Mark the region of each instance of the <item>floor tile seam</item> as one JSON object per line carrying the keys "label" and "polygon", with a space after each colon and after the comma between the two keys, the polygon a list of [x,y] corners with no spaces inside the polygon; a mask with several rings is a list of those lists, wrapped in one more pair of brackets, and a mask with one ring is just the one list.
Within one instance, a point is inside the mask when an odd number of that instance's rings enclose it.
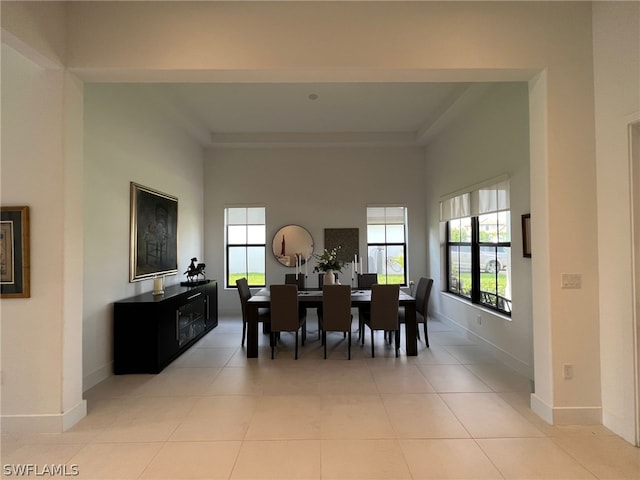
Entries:
{"label": "floor tile seam", "polygon": [[267,443],[265,442],[274,443],[307,442],[319,442],[324,439],[318,438],[309,438],[287,437],[285,438],[245,438],[239,442],[246,443],[255,443],[253,444],[262,443]]}
{"label": "floor tile seam", "polygon": [[[387,404],[384,397],[393,397],[395,394],[381,394],[380,399],[386,415],[386,418],[389,423],[390,424],[395,436],[398,438],[402,438],[402,436],[394,424],[392,417]],[[402,394],[405,395],[415,396],[434,395],[438,395],[435,393],[426,393],[422,394],[412,393],[410,394]],[[464,429],[464,426],[458,419],[459,424],[460,422]],[[444,403],[442,399],[440,400]]]}
{"label": "floor tile seam", "polygon": [[263,393],[256,393],[238,392],[234,393],[212,392],[207,392],[191,395],[198,398],[217,397],[215,398],[224,397],[254,397],[263,396]]}
{"label": "floor tile seam", "polygon": [[197,395],[191,394],[186,396],[187,399],[191,398],[194,400],[191,402],[191,406],[188,409],[188,411],[184,411],[181,418],[179,419],[180,423],[184,421],[186,417],[188,417],[193,411],[196,407],[197,402],[198,403],[199,399],[204,397],[206,395]]}
{"label": "floor tile seam", "polygon": [[233,463],[230,468],[229,471],[228,479],[232,479],[233,478],[233,474],[236,468],[244,442],[244,440],[242,440],[235,454],[235,459],[234,457]]}
{"label": "floor tile seam", "polygon": [[[239,444],[246,440],[236,438],[232,439],[223,439],[217,438],[215,439],[199,439],[187,440],[189,439],[181,440],[168,440],[160,442],[136,442],[139,443],[161,443],[165,446],[175,446],[178,444],[215,444],[213,443],[222,444],[236,443]],[[103,443],[109,443],[108,441]]]}
{"label": "floor tile seam", "polygon": [[[518,439],[527,440],[542,440],[551,441],[555,447],[559,448],[559,449],[578,465],[592,476],[588,479],[582,479],[585,480],[596,480],[600,478],[596,473],[591,471],[588,467],[564,448],[553,441],[553,437],[545,436],[542,437],[538,436],[526,436],[504,437],[495,437],[491,438],[483,437],[485,438],[479,437],[474,439],[480,448],[484,451],[478,441],[485,440],[508,440],[510,441]],[[485,455],[490,456],[486,453],[485,451]],[[501,474],[503,473],[499,470]]]}
{"label": "floor tile seam", "polygon": [[498,392],[481,377],[471,369],[470,370],[469,365],[477,365],[479,364],[466,363],[462,363],[462,365],[465,369],[467,371],[493,392],[498,393]]}
{"label": "floor tile seam", "polygon": [[413,479],[414,477],[411,470],[409,462],[406,456],[406,454],[403,448],[402,449],[401,439],[397,438],[396,437],[393,441],[395,442],[396,446],[401,454],[405,469],[409,474],[408,480],[409,479]]}
{"label": "floor tile seam", "polygon": [[438,345],[445,349],[449,355],[450,355],[455,359],[462,365],[469,364],[475,364],[472,362],[467,362],[465,358],[458,353],[460,352],[455,352],[455,350],[453,347],[479,346],[475,344],[451,344],[447,345],[445,344],[443,345]]}
{"label": "floor tile seam", "polygon": [[416,369],[420,374],[424,380],[427,384],[430,389],[431,387],[432,392],[436,393],[436,389],[435,386],[431,383],[422,370],[419,365],[416,365]]}
{"label": "floor tile seam", "polygon": [[[475,395],[492,396],[496,397],[508,407],[514,413],[519,417],[523,419],[534,427],[541,433],[545,433],[539,429],[514,407],[506,400],[505,400],[501,394],[506,392],[498,392],[492,391],[488,392],[484,391],[467,391],[463,392],[438,392],[441,396],[452,395],[466,395],[470,394]],[[446,404],[446,399],[442,399]]]}
{"label": "floor tile seam", "polygon": [[474,437],[469,429],[461,419],[456,414],[451,407],[445,400],[440,393],[436,393],[439,399],[444,405],[450,413],[467,433],[469,435],[469,439]]}
{"label": "floor tile seam", "polygon": [[[73,455],[70,460],[66,462],[67,465],[75,463],[74,462],[75,457],[76,458],[84,452],[87,448],[98,445],[152,445],[156,446],[159,445],[163,445],[167,443],[166,441],[160,441],[156,442],[150,441],[146,441],[144,442],[99,442],[86,444]],[[159,454],[162,450],[163,446],[159,446],[153,454],[146,464],[137,478],[142,478],[143,474]],[[79,462],[75,462],[79,465],[81,471],[82,467]],[[55,477],[49,477],[52,478],[57,478]]]}
{"label": "floor tile seam", "polygon": [[[169,442],[168,440],[164,440],[166,441],[162,442],[162,446],[158,449],[149,461],[142,470],[138,476],[137,479],[143,479],[145,478],[145,474],[150,467],[153,463],[159,456],[163,449]],[[170,438],[173,433],[175,433],[175,429],[169,437]]]}
{"label": "floor tile seam", "polygon": [[103,434],[105,435],[111,431],[108,428],[103,430],[93,438],[85,443],[85,445],[113,444],[135,444],[154,443],[152,444],[161,443],[166,443],[174,433],[177,428],[178,428],[180,424],[178,421],[175,428],[169,433],[157,439],[140,441],[133,441],[128,439],[122,440],[112,439],[112,440],[101,438]]}
{"label": "floor tile seam", "polygon": [[[403,458],[411,479],[415,478],[412,471],[409,460],[407,458],[407,453],[405,447],[403,447],[403,441],[422,440],[459,440],[457,439],[465,440],[469,440],[469,438],[454,438],[448,437],[442,438],[403,438],[398,440],[399,447],[402,454]],[[497,470],[500,474],[503,480],[506,479],[499,470]],[[492,463],[490,459],[488,460]]]}
{"label": "floor tile seam", "polygon": [[[130,420],[129,416],[131,411],[131,407],[135,407],[135,405],[129,405],[128,408],[123,411],[119,412],[115,412],[108,415],[111,420],[109,424],[101,427],[98,429],[101,431],[111,428],[119,422]],[[155,396],[142,396],[130,397],[137,401],[144,400],[142,399],[160,398],[165,399],[171,397],[165,396]],[[176,401],[183,398],[183,396],[175,395]],[[84,418],[84,419],[88,418],[92,414],[88,413]],[[195,404],[195,399],[194,401],[191,407]]]}
{"label": "floor tile seam", "polygon": [[560,443],[558,443],[557,438],[559,437],[551,436],[547,436],[548,439],[558,448],[571,458],[578,464],[592,475],[596,479],[600,478],[597,473],[591,470],[588,465],[584,464],[583,462],[567,449]]}
{"label": "floor tile seam", "polygon": [[471,441],[472,440],[479,450],[500,475],[502,479],[506,479],[507,478],[505,473],[499,467],[494,461],[491,457],[478,441],[479,439],[475,438],[471,438]]}
{"label": "floor tile seam", "polygon": [[399,440],[403,439],[394,432],[393,434],[387,435],[382,434],[362,436],[339,436],[322,434],[316,439],[323,441],[369,441],[392,440]]}

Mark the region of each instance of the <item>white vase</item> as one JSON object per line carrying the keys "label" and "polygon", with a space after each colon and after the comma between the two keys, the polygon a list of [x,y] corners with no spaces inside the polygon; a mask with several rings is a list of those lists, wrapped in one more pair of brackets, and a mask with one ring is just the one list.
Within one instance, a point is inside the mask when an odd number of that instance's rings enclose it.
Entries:
{"label": "white vase", "polygon": [[333,271],[332,270],[328,270],[324,272],[323,284],[326,285],[334,285],[335,283],[335,275]]}

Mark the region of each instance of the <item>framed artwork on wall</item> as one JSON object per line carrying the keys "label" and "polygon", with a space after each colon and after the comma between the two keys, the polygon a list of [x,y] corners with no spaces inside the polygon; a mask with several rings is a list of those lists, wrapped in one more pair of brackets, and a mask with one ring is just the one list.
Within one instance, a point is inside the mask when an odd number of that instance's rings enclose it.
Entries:
{"label": "framed artwork on wall", "polygon": [[177,274],[177,249],[178,203],[177,197],[131,182],[130,191],[130,282],[156,277]]}
{"label": "framed artwork on wall", "polygon": [[522,230],[523,252],[523,257],[531,258],[531,241],[530,218],[530,214],[523,214],[522,217]]}
{"label": "framed artwork on wall", "polygon": [[25,206],[1,207],[0,232],[0,298],[30,298],[30,245],[29,222],[29,207]]}
{"label": "framed artwork on wall", "polygon": [[325,240],[325,249],[330,250],[337,247],[341,247],[338,253],[338,260],[345,262],[353,262],[354,258],[354,255],[359,254],[359,228],[327,228],[324,230]]}

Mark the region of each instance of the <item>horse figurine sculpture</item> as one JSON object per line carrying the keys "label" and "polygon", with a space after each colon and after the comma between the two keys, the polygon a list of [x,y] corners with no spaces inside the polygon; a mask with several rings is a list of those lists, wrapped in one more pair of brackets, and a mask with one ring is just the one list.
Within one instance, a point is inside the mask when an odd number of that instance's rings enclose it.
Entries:
{"label": "horse figurine sculpture", "polygon": [[187,277],[187,282],[192,283],[197,280],[198,276],[202,275],[203,279],[206,279],[205,270],[205,263],[196,263],[198,258],[193,257],[190,264],[188,268],[184,273]]}

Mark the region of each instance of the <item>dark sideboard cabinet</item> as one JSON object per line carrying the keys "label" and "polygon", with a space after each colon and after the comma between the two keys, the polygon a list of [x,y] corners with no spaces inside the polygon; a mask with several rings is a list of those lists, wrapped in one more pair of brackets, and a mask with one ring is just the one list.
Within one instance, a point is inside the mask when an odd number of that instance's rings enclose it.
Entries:
{"label": "dark sideboard cabinet", "polygon": [[175,285],[167,287],[163,295],[152,295],[151,292],[119,301],[114,303],[114,374],[145,373],[158,373],[218,324],[218,315],[217,281],[207,281],[207,283],[191,287]]}

